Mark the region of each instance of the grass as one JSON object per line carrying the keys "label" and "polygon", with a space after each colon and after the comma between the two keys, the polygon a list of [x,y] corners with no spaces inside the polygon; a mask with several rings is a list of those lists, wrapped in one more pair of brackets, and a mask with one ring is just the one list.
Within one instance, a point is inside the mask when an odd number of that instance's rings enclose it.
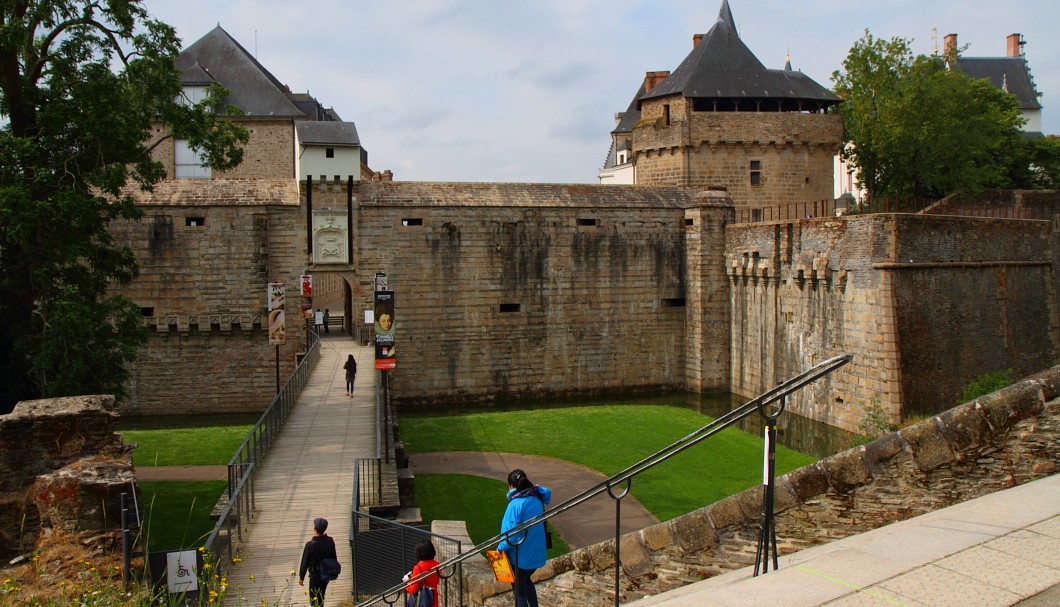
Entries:
{"label": "grass", "polygon": [[[491,412],[452,416],[424,417],[402,417],[401,437],[410,453],[441,451],[497,451],[550,456],[580,464],[610,475],[618,472],[708,423],[710,418],[694,411],[671,407],[643,405],[619,405],[512,412]],[[763,457],[762,439],[732,427],[635,478],[631,490],[643,505],[662,521],[674,518],[760,483]],[[812,457],[778,445],[776,455],[777,475],[814,462]],[[528,469],[530,478],[547,486],[548,480]]]}
{"label": "grass", "polygon": [[197,548],[201,546],[215,526],[210,514],[215,504],[227,487],[227,481],[139,481],[144,506],[146,534],[149,551],[162,551]]}
{"label": "grass", "polygon": [[[424,517],[424,524],[429,525],[432,520],[466,520],[468,535],[474,543],[478,544],[495,536],[500,532],[500,524],[507,502],[505,498],[507,487],[506,482],[476,476],[440,474],[418,474],[416,478],[417,505]],[[570,552],[569,548],[557,533],[553,531],[553,548],[548,551],[548,559]]]}
{"label": "grass", "polygon": [[[125,443],[135,443],[139,445],[132,453],[135,466],[205,465],[226,465],[248,434],[253,425],[224,425],[209,427],[195,427],[160,429],[124,430],[120,432]],[[190,449],[188,445],[194,445],[194,449]]]}

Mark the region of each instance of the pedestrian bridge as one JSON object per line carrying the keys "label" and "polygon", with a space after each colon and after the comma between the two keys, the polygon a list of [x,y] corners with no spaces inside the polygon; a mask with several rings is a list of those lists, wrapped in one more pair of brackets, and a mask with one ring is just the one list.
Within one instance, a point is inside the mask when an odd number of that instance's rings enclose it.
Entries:
{"label": "pedestrian bridge", "polygon": [[[321,338],[319,359],[280,434],[255,476],[255,516],[245,532],[239,550],[239,559],[228,570],[229,587],[226,604],[232,606],[289,605],[308,606],[308,578],[305,586],[299,586],[297,572],[304,544],[312,534],[312,520],[318,516],[329,520],[328,534],[335,539],[343,565],[350,563],[349,550],[350,512],[356,459],[377,457],[374,351],[345,335],[332,333]],[[330,605],[349,598],[352,591],[352,572],[344,572],[327,590]],[[354,355],[359,367],[353,398],[346,397],[344,364],[349,354]]]}

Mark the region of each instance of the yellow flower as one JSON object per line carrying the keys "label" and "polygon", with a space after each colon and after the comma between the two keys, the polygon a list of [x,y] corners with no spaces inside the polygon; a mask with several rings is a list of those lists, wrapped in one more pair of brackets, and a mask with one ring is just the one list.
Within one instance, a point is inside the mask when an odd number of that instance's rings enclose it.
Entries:
{"label": "yellow flower", "polygon": [[218,594],[216,591],[211,590],[210,589],[209,594],[211,597],[215,597],[219,595]]}
{"label": "yellow flower", "polygon": [[198,550],[200,552],[204,552],[205,550],[205,548],[203,547],[199,547]]}
{"label": "yellow flower", "polygon": [[238,563],[242,561],[243,560],[239,557],[233,557],[232,560],[233,563]]}
{"label": "yellow flower", "polygon": [[295,575],[296,573],[297,572],[293,569],[291,570],[290,571],[290,575]]}
{"label": "yellow flower", "polygon": [[249,574],[249,579],[252,580],[256,579],[255,578],[255,577],[252,573],[250,576]]}
{"label": "yellow flower", "polygon": [[210,569],[211,567],[212,566],[208,563],[204,563],[203,568],[204,569]]}

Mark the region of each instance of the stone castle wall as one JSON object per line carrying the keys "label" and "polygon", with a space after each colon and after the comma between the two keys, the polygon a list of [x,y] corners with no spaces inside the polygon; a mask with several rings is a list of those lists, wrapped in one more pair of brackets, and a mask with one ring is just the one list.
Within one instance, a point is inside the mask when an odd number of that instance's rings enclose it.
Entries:
{"label": "stone castle wall", "polygon": [[945,409],[959,401],[961,387],[984,373],[1011,368],[1017,377],[1054,363],[1058,352],[1051,267],[1050,228],[1047,222],[909,215],[878,215],[821,220],[731,226],[727,233],[726,256],[732,287],[732,392],[756,395],[818,361],[846,352],[855,354],[853,362],[826,380],[801,392],[790,400],[793,412],[856,432],[866,406],[879,406],[894,420]]}
{"label": "stone castle wall", "polygon": [[[839,116],[812,114],[768,112],[692,112],[683,99],[646,100],[642,108],[642,118],[633,133],[639,183],[658,185],[681,185],[697,188],[724,186],[737,206],[766,206],[832,199],[833,163],[841,141],[842,127]],[[751,161],[759,161],[760,181],[758,185],[751,185]],[[670,105],[668,125],[661,108]]]}
{"label": "stone castle wall", "polygon": [[[780,554],[847,537],[1057,473],[1060,458],[1060,367],[1055,367],[1002,390],[866,444],[779,477],[775,486],[776,533]],[[623,575],[620,582],[621,603],[665,592],[715,575],[754,564],[761,511],[762,487],[757,486],[691,513],[620,537]],[[551,560],[534,575],[542,605],[603,607],[614,604],[614,539]],[[511,603],[510,587],[496,583],[490,570],[467,566],[465,585],[469,604],[501,607]]]}
{"label": "stone castle wall", "polygon": [[153,194],[142,193],[143,220],[114,223],[113,232],[118,241],[131,247],[142,267],[139,279],[121,291],[142,307],[151,336],[131,368],[130,401],[121,405],[124,414],[164,413],[169,414],[263,411],[276,393],[276,350],[267,336],[266,289],[269,282],[287,283],[287,339],[279,352],[280,376],[285,379],[295,366],[295,353],[304,350],[305,334],[298,307],[298,278],[305,260],[304,218],[299,211],[297,186],[293,181],[233,180],[171,180],[159,185]]}
{"label": "stone castle wall", "polygon": [[[359,184],[351,195],[345,182],[313,183],[312,207],[345,228],[348,197],[352,196],[353,264],[311,264],[305,230],[308,193],[289,180],[212,180],[166,181],[142,201],[145,220],[117,225],[116,238],[131,245],[145,268],[139,280],[123,291],[142,306],[154,334],[132,369],[131,400],[124,413],[261,411],[275,392],[275,354],[263,330],[266,283],[287,282],[288,343],[280,349],[281,376],[290,371],[305,339],[296,293],[298,275],[309,272],[321,290],[320,304],[355,320],[354,337],[369,338],[362,311],[372,309],[373,274],[386,271],[397,302],[398,367],[394,385],[398,402],[419,403],[637,390],[680,389],[757,394],[822,359],[849,351],[855,362],[791,400],[793,411],[856,432],[868,406],[877,406],[896,422],[912,413],[938,411],[955,402],[959,388],[983,373],[1009,368],[1018,374],[1049,365],[1058,353],[1054,282],[1059,248],[1049,223],[938,216],[881,215],[732,225],[732,205],[724,192],[667,187],[379,182]],[[1048,215],[1053,199],[1019,198],[1038,215]]]}
{"label": "stone castle wall", "polygon": [[[530,184],[425,184],[399,183],[361,184],[358,213],[358,275],[384,271],[395,294],[398,366],[394,374],[394,396],[400,404],[665,388],[683,385],[686,371],[687,257],[686,229],[695,229],[695,218],[686,221],[686,209],[697,207],[693,193],[684,189]],[[720,262],[720,230],[714,229],[711,250]]]}

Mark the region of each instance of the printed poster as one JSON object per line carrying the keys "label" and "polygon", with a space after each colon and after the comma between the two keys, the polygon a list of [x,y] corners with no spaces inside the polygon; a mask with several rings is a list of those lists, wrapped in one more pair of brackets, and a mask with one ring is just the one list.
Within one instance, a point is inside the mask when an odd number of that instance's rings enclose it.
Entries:
{"label": "printed poster", "polygon": [[375,370],[391,370],[396,369],[395,318],[394,291],[375,291],[374,323],[376,352]]}

